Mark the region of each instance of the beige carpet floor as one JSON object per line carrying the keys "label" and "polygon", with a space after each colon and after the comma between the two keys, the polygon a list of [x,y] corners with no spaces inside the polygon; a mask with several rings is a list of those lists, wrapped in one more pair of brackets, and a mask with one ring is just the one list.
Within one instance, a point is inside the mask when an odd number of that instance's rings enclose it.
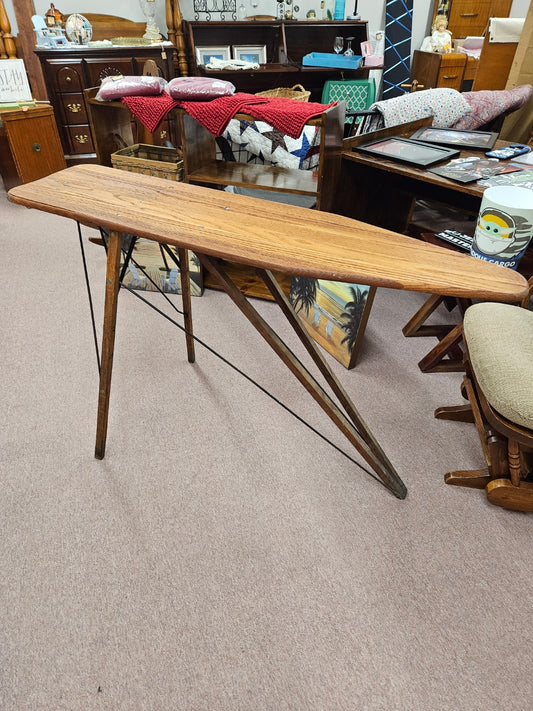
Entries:
{"label": "beige carpet floor", "polygon": [[[460,402],[460,374],[421,374],[416,364],[435,342],[428,338],[404,339],[400,329],[423,301],[424,295],[378,290],[358,365],[351,372],[327,357],[408,487],[408,498],[400,500],[199,345],[195,365],[187,363],[183,334],[128,293],[121,293],[106,459],[93,459],[97,389],[97,369],[75,225],[69,221],[11,205],[0,191],[0,342],[2,427],[0,431],[1,537],[0,708],[4,711],[87,711],[91,709],[178,711],[530,711],[533,659],[532,628],[533,516],[489,506],[483,492],[447,487],[442,480],[446,470],[483,464],[474,426],[434,420],[436,406]],[[351,451],[317,406],[276,360],[223,293],[208,290],[193,302],[196,333],[344,448]],[[101,247],[86,243],[98,319],[102,312],[105,256]],[[257,302],[259,310],[278,328],[282,322],[272,303]]]}

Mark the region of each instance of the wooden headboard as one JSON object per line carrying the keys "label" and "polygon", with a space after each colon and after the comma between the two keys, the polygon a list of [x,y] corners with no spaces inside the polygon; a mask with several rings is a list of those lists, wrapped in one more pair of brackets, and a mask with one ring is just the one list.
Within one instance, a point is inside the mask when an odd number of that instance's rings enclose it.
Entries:
{"label": "wooden headboard", "polygon": [[92,40],[108,40],[119,37],[142,37],[145,31],[146,25],[144,22],[136,22],[120,17],[112,15],[90,13],[80,12],[90,23],[93,31]]}

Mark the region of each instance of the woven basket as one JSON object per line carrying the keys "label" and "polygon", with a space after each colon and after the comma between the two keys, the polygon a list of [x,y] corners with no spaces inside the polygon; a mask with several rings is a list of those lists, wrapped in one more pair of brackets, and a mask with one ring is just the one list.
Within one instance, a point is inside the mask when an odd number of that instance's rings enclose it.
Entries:
{"label": "woven basket", "polygon": [[111,154],[112,167],[131,172],[149,175],[175,181],[181,181],[183,177],[183,161],[177,150],[173,148],[143,144],[134,144]]}
{"label": "woven basket", "polygon": [[294,100],[308,102],[311,91],[306,91],[302,85],[298,84],[290,88],[278,88],[258,93],[255,95],[276,98],[289,98]]}

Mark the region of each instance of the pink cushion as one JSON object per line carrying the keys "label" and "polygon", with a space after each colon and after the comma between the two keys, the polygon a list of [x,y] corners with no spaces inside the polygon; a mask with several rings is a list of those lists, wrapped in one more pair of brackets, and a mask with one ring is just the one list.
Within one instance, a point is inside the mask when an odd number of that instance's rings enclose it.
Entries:
{"label": "pink cushion", "polygon": [[167,90],[171,97],[177,100],[207,100],[223,96],[233,95],[235,92],[235,87],[231,82],[219,79],[215,79],[207,77],[178,77],[170,81]]}
{"label": "pink cushion", "polygon": [[98,100],[107,101],[116,99],[120,99],[127,96],[151,96],[160,95],[167,85],[167,81],[161,77],[143,76],[121,76],[115,77],[107,77],[103,80],[99,90],[95,98]]}

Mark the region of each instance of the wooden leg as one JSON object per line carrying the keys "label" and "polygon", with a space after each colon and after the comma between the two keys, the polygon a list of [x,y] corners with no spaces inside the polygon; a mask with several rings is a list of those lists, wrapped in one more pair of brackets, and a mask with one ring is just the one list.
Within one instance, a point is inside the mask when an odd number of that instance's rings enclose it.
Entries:
{"label": "wooden leg", "polygon": [[478,470],[468,470],[447,472],[444,478],[446,484],[457,486],[480,489],[484,489],[491,480],[491,478],[486,469],[480,469]]}
{"label": "wooden leg", "polygon": [[434,417],[438,419],[463,422],[474,423],[475,422],[471,405],[467,404],[464,405],[440,407],[435,410]]}
{"label": "wooden leg", "polygon": [[508,457],[509,473],[512,484],[516,487],[520,485],[521,476],[520,465],[520,449],[519,444],[516,440],[508,439]]}
{"label": "wooden leg", "polygon": [[508,509],[526,512],[533,512],[533,483],[529,482],[521,481],[519,486],[514,486],[509,479],[495,479],[487,484],[486,491],[488,501],[492,504]]}
{"label": "wooden leg", "polygon": [[424,303],[403,328],[402,332],[405,337],[422,336],[435,336],[439,337],[449,332],[454,327],[451,325],[446,326],[440,325],[425,325],[424,323],[427,319],[446,298],[446,297],[438,295],[431,295]]}
{"label": "wooden leg", "polygon": [[119,277],[122,240],[122,233],[110,231],[108,245],[104,315],[102,347],[102,357],[99,390],[95,455],[96,459],[103,459],[105,453],[110,391],[113,361],[117,310],[119,286]]}
{"label": "wooden leg", "polygon": [[[464,370],[464,366],[462,360],[462,355],[458,357],[459,351],[456,350],[460,341],[462,340],[462,322],[452,329],[419,363],[419,367],[422,372],[459,372]],[[454,357],[446,360],[446,356],[454,353]]]}
{"label": "wooden leg", "polygon": [[[341,393],[341,399],[345,399],[351,414],[357,421],[358,427],[355,427],[273,330],[257,312],[226,274],[220,262],[204,255],[200,255],[200,259],[245,316],[273,349],[282,361],[296,377],[381,479],[385,486],[397,497],[403,499],[407,493],[406,487],[375,441],[366,425],[345,393]],[[318,350],[303,327],[300,327],[298,335],[310,353]],[[269,273],[260,271],[267,286],[273,289],[276,300],[280,293],[285,298],[281,288],[273,286],[273,276]],[[286,305],[292,312],[292,307],[287,303],[282,309],[287,316]]]}
{"label": "wooden leg", "polygon": [[190,276],[189,269],[188,254],[188,250],[183,248],[178,248],[178,254],[180,265],[181,286],[182,294],[182,303],[184,315],[184,324],[186,331],[186,341],[188,361],[192,363],[195,362],[195,353],[193,333],[192,308],[191,301]]}

